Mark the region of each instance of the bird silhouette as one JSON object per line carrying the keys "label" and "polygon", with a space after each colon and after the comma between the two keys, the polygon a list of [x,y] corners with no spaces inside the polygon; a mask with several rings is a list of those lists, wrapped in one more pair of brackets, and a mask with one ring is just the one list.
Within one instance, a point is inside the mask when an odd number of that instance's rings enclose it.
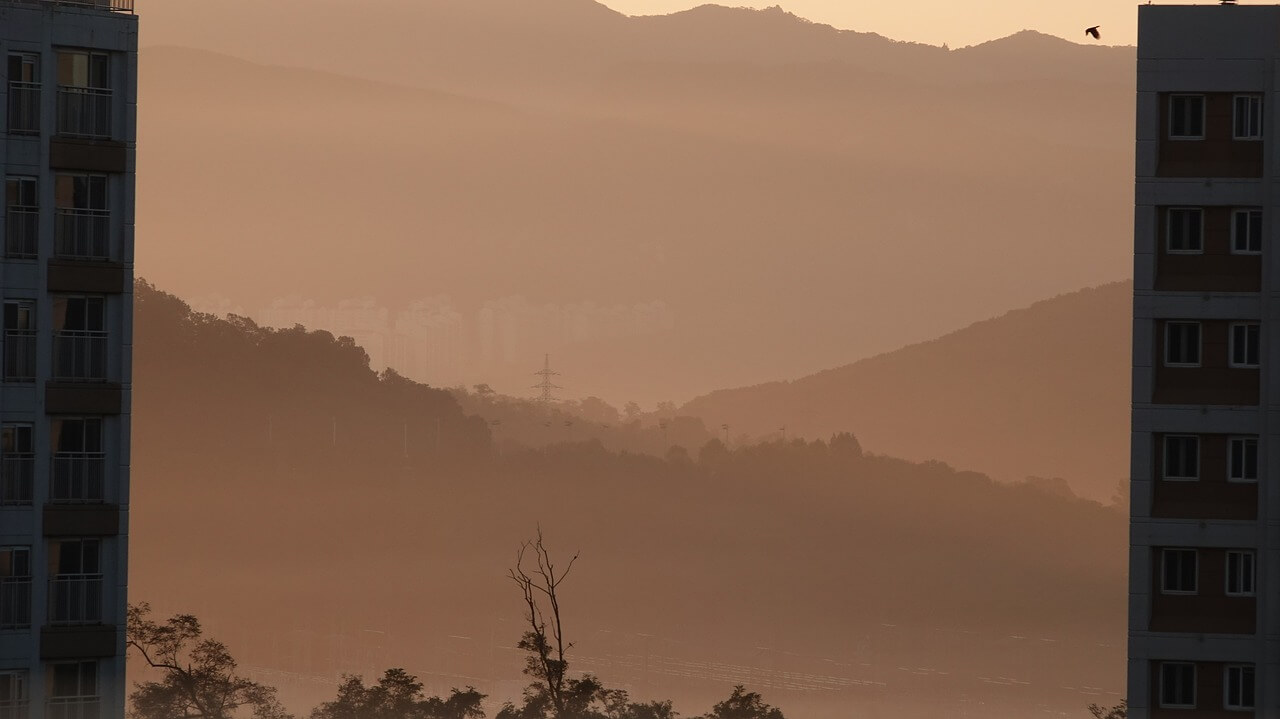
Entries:
{"label": "bird silhouette", "polygon": [[1100,39],[1099,26],[1094,26],[1086,29],[1084,33],[1088,36],[1091,36],[1094,40]]}

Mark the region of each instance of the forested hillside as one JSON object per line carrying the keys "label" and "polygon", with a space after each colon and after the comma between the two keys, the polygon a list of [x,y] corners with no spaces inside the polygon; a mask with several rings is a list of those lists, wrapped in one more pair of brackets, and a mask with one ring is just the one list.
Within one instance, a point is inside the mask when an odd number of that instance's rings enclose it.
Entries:
{"label": "forested hillside", "polygon": [[1025,486],[1008,486],[934,462],[916,463],[865,453],[853,435],[726,448],[717,440],[656,456],[608,450],[599,440],[497,450],[482,419],[465,416],[449,393],[374,374],[351,343],[320,333],[263,330],[245,322],[191,314],[179,300],[140,284],[137,307],[130,592],[165,611],[194,610],[250,665],[291,677],[288,694],[314,705],[340,674],[404,665],[439,691],[467,682],[499,695],[518,686],[519,599],[505,574],[519,542],[541,525],[555,548],[583,552],[565,595],[580,663],[638,696],[676,697],[677,708],[706,706],[736,677],[761,687],[797,717],[845,717],[852,707],[902,718],[949,716],[979,700],[989,718],[1013,717],[1044,709],[1074,711],[1123,684],[1125,521],[1114,509]]}

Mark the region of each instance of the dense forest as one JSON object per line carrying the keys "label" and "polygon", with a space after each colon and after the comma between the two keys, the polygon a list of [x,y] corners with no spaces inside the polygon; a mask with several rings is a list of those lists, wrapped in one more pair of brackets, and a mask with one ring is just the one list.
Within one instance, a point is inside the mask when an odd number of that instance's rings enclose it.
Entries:
{"label": "dense forest", "polygon": [[[131,591],[166,611],[195,610],[252,666],[297,677],[328,677],[404,665],[437,693],[464,682],[495,696],[518,691],[519,600],[505,576],[518,543],[541,524],[560,547],[583,553],[568,599],[584,667],[642,700],[657,696],[704,708],[746,676],[800,716],[843,716],[842,707],[893,708],[895,717],[938,716],[981,702],[990,718],[1043,709],[1073,711],[1122,685],[1126,524],[1120,511],[1029,484],[1008,485],[936,462],[911,462],[865,452],[854,435],[727,446],[718,438],[654,453],[615,449],[609,435],[544,444],[494,441],[502,425],[464,412],[455,393],[372,372],[361,350],[349,341],[306,329],[268,330],[243,319],[194,314],[183,302],[140,281],[136,294]],[[333,687],[312,682],[293,687],[307,702]],[[661,437],[657,417],[644,417],[633,430]]]}

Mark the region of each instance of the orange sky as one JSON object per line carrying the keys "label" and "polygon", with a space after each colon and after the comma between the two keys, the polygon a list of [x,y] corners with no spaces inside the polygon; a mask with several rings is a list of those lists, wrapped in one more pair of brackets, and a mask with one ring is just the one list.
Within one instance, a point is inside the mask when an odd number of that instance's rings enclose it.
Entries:
{"label": "orange sky", "polygon": [[[1032,0],[983,0],[964,2],[953,0],[915,0],[911,2],[870,2],[862,0],[721,0],[715,4],[763,7],[781,4],[786,10],[806,18],[845,29],[874,32],[896,39],[959,47],[980,43],[1025,29],[1031,29],[1077,41],[1083,40],[1083,28],[1100,24],[1105,44],[1131,45],[1136,43],[1136,3],[1110,0]],[[677,11],[703,3],[699,0],[603,0],[604,4],[627,14],[659,14]],[[1174,1],[1161,4],[1193,4]]]}

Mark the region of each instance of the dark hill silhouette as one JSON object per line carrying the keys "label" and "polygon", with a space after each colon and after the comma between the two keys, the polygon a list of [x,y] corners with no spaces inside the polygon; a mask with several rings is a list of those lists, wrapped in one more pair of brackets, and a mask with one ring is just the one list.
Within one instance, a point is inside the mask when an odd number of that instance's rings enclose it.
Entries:
{"label": "dark hill silhouette", "polygon": [[[449,294],[468,318],[488,299],[521,294],[532,302],[665,303],[675,320],[665,335],[605,339],[557,353],[577,393],[646,404],[780,376],[795,376],[932,337],[1044,295],[1121,277],[1127,272],[1132,164],[1132,51],[1079,48],[1035,36],[1019,40],[1069,57],[971,62],[967,54],[845,34],[774,14],[704,9],[762,27],[760,45],[779,27],[828,37],[830,46],[795,39],[748,63],[748,48],[696,55],[666,26],[690,20],[612,17],[557,22],[558,31],[602,47],[541,70],[535,40],[554,54],[572,50],[559,36],[482,23],[483,4],[427,2],[401,5],[403,25],[387,41],[414,32],[413,51],[362,45],[305,55],[314,62],[350,61],[345,75],[259,65],[184,49],[152,47],[143,52],[138,244],[141,272],[192,298],[220,292],[253,311],[279,296],[297,294],[325,303],[367,294],[394,308],[425,295]],[[259,53],[285,53],[353,11],[375,24],[391,21],[354,3],[253,3],[255,23],[226,44],[269,34]],[[489,72],[473,54],[492,54],[494,78],[541,72],[524,83],[554,108],[397,86],[389,81],[439,82],[442,88],[472,87],[467,73]],[[176,0],[148,17],[151,42],[182,35],[163,18],[185,6],[200,20],[181,32],[203,32],[243,5],[234,1],[193,5]],[[488,383],[509,394],[524,388],[545,343],[535,337],[524,360],[480,376],[426,381]],[[455,35],[471,49],[431,62],[439,47],[415,34],[445,32],[418,16],[467,25]],[[527,44],[506,58],[500,38],[476,39],[487,31],[517,33]],[[1051,67],[1058,75],[1034,82],[1012,66]],[[380,59],[379,83],[356,79],[360,64]],[[305,56],[279,54],[276,61],[301,64]]]}
{"label": "dark hill silhouette", "polygon": [[819,438],[841,430],[855,432],[869,450],[917,460],[935,458],[1004,479],[1021,479],[1029,475],[1066,478],[1079,494],[1104,501],[1115,495],[1117,484],[1127,477],[1128,451],[1131,283],[1125,281],[1064,295],[979,323],[937,339],[794,380],[712,392],[687,403],[680,411],[703,418],[710,427],[728,423],[746,433],[770,434],[781,424],[796,434]]}
{"label": "dark hill silhouette", "polygon": [[1118,512],[1038,486],[1008,486],[935,462],[917,463],[866,454],[849,434],[814,442],[768,443],[727,449],[716,441],[662,458],[610,451],[598,442],[563,443],[533,450],[490,451],[482,419],[465,417],[449,393],[374,374],[351,342],[300,329],[275,331],[189,312],[180,301],[143,284],[137,288],[130,596],[151,600],[158,613],[194,610],[245,666],[308,706],[332,695],[339,674],[402,666],[425,679],[433,693],[464,682],[497,695],[519,691],[519,600],[505,574],[517,545],[540,521],[554,548],[581,549],[582,559],[565,591],[577,666],[598,673],[608,683],[675,699],[680,710],[708,705],[734,677],[770,689],[771,698],[798,716],[828,719],[858,713],[914,719],[954,716],[977,702],[994,719],[1051,711],[1069,713],[1123,686],[1125,566],[1125,518]]}

